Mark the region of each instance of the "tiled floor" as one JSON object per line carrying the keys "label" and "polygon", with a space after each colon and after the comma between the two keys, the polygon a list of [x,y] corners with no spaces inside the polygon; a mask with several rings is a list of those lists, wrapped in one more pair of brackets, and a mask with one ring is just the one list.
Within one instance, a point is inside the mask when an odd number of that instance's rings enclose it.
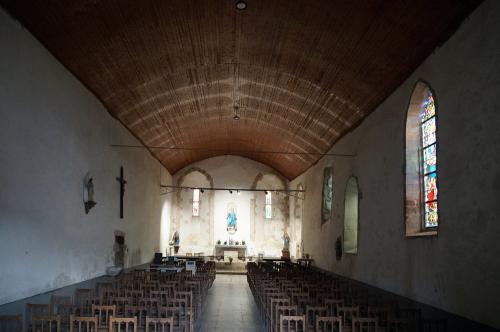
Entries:
{"label": "tiled floor", "polygon": [[228,275],[218,274],[211,289],[209,291],[206,305],[197,325],[195,330],[200,332],[219,331],[227,332],[230,331],[248,331],[255,332],[266,331],[260,316],[252,294],[247,282],[246,275]]}

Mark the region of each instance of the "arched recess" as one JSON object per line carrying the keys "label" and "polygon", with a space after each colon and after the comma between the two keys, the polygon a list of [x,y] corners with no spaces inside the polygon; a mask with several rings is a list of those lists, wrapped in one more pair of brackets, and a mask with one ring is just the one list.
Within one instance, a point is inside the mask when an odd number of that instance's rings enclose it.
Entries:
{"label": "arched recess", "polygon": [[252,189],[271,189],[272,206],[272,218],[268,219],[265,218],[265,192],[261,191],[256,191],[252,200],[252,211],[250,230],[251,240],[254,245],[255,255],[262,251],[265,255],[274,256],[281,256],[283,247],[283,236],[285,232],[290,236],[289,213],[289,197],[283,193],[275,192],[273,190],[281,190],[288,189],[288,184],[286,180],[278,174],[270,173],[265,174],[259,173],[254,180],[252,185]]}
{"label": "arched recess", "polygon": [[[192,210],[193,190],[181,190],[176,192],[175,209],[175,215],[171,230],[171,235],[176,229],[179,233],[180,239],[181,252],[203,252],[210,254],[214,245],[214,222],[213,218],[214,202],[214,191],[208,190],[201,194],[199,211],[199,216],[192,216]],[[203,169],[196,167],[192,167],[185,171],[179,178],[176,185],[187,187],[200,187],[213,188],[214,181],[211,175]]]}
{"label": "arched recess", "polygon": [[358,242],[359,220],[359,190],[357,178],[353,176],[350,176],[346,184],[345,193],[344,200],[345,198],[344,207],[344,242],[343,246],[345,254],[357,254],[358,250]]}
{"label": "arched recess", "polygon": [[407,113],[405,139],[405,211],[406,236],[437,235],[438,216],[437,183],[438,140],[437,135],[437,117],[438,111],[435,100],[435,94],[427,83],[418,81],[412,94]]}
{"label": "arched recess", "polygon": [[[294,221],[291,224],[291,254],[295,256],[296,258],[300,258],[302,254],[302,232],[303,210],[303,202],[305,198],[305,192],[298,192],[294,197],[293,215],[291,219]],[[296,186],[296,190],[304,190],[304,186],[300,183]]]}

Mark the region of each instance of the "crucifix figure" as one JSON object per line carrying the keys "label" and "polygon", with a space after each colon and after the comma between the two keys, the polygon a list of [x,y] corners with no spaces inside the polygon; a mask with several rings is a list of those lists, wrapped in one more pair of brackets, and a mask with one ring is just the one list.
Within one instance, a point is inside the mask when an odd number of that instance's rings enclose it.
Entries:
{"label": "crucifix figure", "polygon": [[125,189],[125,183],[126,185],[127,181],[125,181],[123,173],[123,167],[121,167],[120,170],[120,175],[119,179],[117,176],[116,180],[120,183],[120,218],[123,219],[123,200]]}

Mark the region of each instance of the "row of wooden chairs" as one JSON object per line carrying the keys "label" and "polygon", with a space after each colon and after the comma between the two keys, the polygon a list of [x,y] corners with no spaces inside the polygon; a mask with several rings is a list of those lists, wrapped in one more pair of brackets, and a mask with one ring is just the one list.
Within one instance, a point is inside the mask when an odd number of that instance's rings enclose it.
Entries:
{"label": "row of wooden chairs", "polygon": [[268,332],[287,331],[332,331],[395,332],[446,331],[446,325],[441,322],[431,322],[422,320],[420,310],[410,309],[401,309],[393,299],[385,297],[356,282],[292,264],[263,263],[248,263],[247,268],[248,272],[247,277],[249,285],[265,323]]}
{"label": "row of wooden chairs", "polygon": [[197,270],[194,275],[191,271],[175,272],[165,272],[142,270],[132,271],[113,278],[107,282],[97,282],[95,289],[76,289],[73,296],[52,295],[49,303],[44,304],[34,303],[27,304],[23,322],[23,315],[5,316],[0,316],[0,332],[7,331],[22,331],[24,326],[26,331],[55,331],[59,332],[74,331],[119,331],[123,332],[136,331],[191,331],[205,301],[208,290],[212,285],[215,278],[215,264],[211,262],[197,262]]}

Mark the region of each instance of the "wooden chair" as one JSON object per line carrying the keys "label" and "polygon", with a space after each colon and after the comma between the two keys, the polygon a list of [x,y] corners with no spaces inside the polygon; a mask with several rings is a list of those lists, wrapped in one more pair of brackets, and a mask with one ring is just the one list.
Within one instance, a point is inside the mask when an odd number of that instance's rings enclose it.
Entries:
{"label": "wooden chair", "polygon": [[69,325],[69,331],[72,332],[97,332],[98,330],[98,318],[97,316],[89,317],[85,317],[72,315],[70,316]]}
{"label": "wooden chair", "polygon": [[91,307],[91,311],[95,317],[95,315],[97,315],[98,321],[98,329],[100,330],[104,330],[108,328],[109,326],[109,322],[111,317],[116,315],[116,306],[114,305],[92,305]]}
{"label": "wooden chair", "polygon": [[[110,305],[115,305],[116,307],[116,315],[119,316],[124,316],[125,314],[125,307],[129,305],[132,305],[132,299],[127,297],[112,297],[108,300]],[[139,305],[144,305],[141,303],[139,303]]]}
{"label": "wooden chair", "polygon": [[354,307],[350,306],[338,306],[337,309],[338,316],[341,316],[343,321],[342,322],[342,323],[344,327],[348,326],[352,326],[352,319],[355,318],[359,317],[359,307],[355,306]]}
{"label": "wooden chair", "polygon": [[324,317],[317,317],[316,320],[316,327],[315,331],[318,332],[342,332],[343,330],[342,321],[342,317],[326,316]]}
{"label": "wooden chair", "polygon": [[138,330],[145,330],[146,326],[146,318],[150,315],[150,311],[148,307],[142,306],[126,306],[125,313],[125,317],[135,317],[137,318]]}
{"label": "wooden chair", "polygon": [[316,317],[319,316],[327,316],[328,314],[327,308],[324,306],[313,306],[307,305],[306,308],[306,320],[307,328],[309,329],[313,329],[316,325]]}
{"label": "wooden chair", "polygon": [[298,316],[298,309],[296,305],[293,305],[289,306],[276,306],[274,322],[274,331],[278,331],[280,330],[281,316]]}
{"label": "wooden chair", "polygon": [[26,328],[27,330],[31,330],[32,324],[32,318],[35,316],[39,317],[44,316],[49,316],[50,314],[50,304],[37,304],[30,303],[26,304],[26,315],[25,313]]}
{"label": "wooden chair", "polygon": [[94,295],[94,290],[90,289],[79,288],[75,290],[74,299],[74,303],[77,307],[77,313],[82,316],[86,315],[90,315],[91,307],[91,305],[93,301]]}
{"label": "wooden chair", "polygon": [[338,316],[337,309],[337,307],[341,307],[344,306],[344,300],[342,299],[331,299],[329,298],[324,300],[324,303],[327,308],[329,317],[330,316]]}
{"label": "wooden chair", "polygon": [[270,303],[266,320],[267,329],[272,332],[272,329],[276,322],[275,321],[275,311],[277,306],[287,306],[291,305],[290,300],[289,298],[271,298],[271,302]]}
{"label": "wooden chair", "polygon": [[130,318],[132,317],[125,317],[121,318],[117,317],[111,317],[109,321],[109,332],[137,332],[137,319],[136,317]]}
{"label": "wooden chair", "polygon": [[32,316],[31,321],[31,331],[34,332],[60,332],[61,330],[61,321],[59,316],[52,316],[48,315],[50,316]]}
{"label": "wooden chair", "polygon": [[59,304],[57,307],[57,311],[53,313],[59,315],[61,319],[61,328],[64,332],[65,331],[69,330],[70,320],[70,316],[72,315],[76,315],[78,308],[76,305],[70,304]]}
{"label": "wooden chair", "polygon": [[0,332],[21,332],[22,330],[22,315],[0,315]]}
{"label": "wooden chair", "polygon": [[305,321],[305,317],[304,315],[298,316],[289,316],[281,315],[280,318],[280,327],[279,331],[282,332],[292,332],[290,331],[298,332],[302,332],[306,331]]}
{"label": "wooden chair", "polygon": [[54,315],[58,314],[58,309],[59,305],[65,304],[66,305],[70,305],[72,304],[72,300],[71,296],[67,296],[51,295],[50,302],[50,315]]}
{"label": "wooden chair", "polygon": [[165,318],[158,318],[146,317],[146,328],[145,332],[173,332],[174,330],[174,326],[173,317]]}
{"label": "wooden chair", "polygon": [[185,321],[181,321],[181,309],[178,307],[160,307],[158,313],[158,318],[171,318],[172,320],[173,331],[177,332],[185,330],[185,325],[186,325]]}
{"label": "wooden chair", "polygon": [[377,332],[379,331],[378,324],[378,318],[367,318],[353,317],[352,320],[352,327],[351,331],[354,332]]}

